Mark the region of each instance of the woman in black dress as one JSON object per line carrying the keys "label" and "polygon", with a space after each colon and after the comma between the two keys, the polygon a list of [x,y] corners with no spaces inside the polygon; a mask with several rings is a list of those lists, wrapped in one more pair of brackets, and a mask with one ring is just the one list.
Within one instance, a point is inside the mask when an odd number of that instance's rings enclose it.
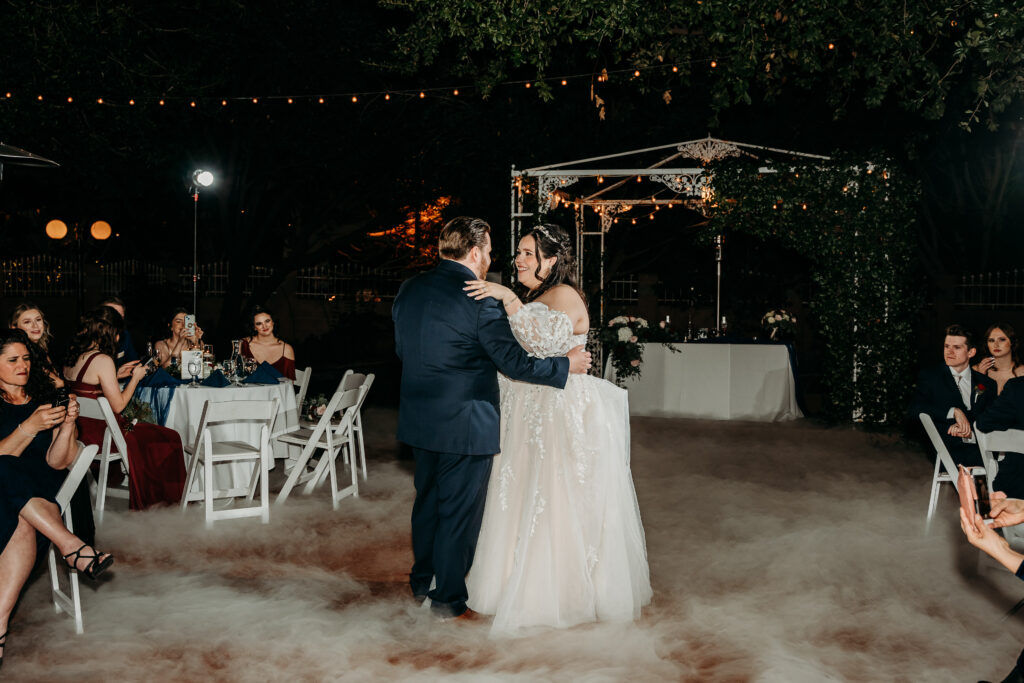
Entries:
{"label": "woman in black dress", "polygon": [[27,338],[22,330],[0,330],[0,436],[0,513],[0,631],[0,665],[6,643],[8,620],[40,549],[52,541],[69,566],[93,579],[113,563],[113,556],[97,551],[65,528],[55,497],[77,452],[77,432],[75,423],[79,406],[72,395],[66,407],[55,407],[46,401],[54,394],[54,388],[46,372],[33,372]]}

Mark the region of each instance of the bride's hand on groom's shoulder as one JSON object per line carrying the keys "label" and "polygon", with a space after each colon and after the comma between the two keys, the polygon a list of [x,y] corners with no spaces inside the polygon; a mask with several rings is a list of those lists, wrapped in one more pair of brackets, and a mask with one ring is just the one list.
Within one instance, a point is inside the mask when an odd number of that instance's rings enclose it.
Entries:
{"label": "bride's hand on groom's shoulder", "polygon": [[469,297],[478,300],[490,297],[498,300],[506,304],[517,298],[512,290],[502,285],[485,280],[467,280],[464,289]]}

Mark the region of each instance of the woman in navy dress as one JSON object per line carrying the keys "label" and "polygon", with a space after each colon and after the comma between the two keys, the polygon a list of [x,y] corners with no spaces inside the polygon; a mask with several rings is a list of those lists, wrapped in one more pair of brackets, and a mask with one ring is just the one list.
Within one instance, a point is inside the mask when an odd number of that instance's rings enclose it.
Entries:
{"label": "woman in navy dress", "polygon": [[69,565],[93,579],[113,563],[113,557],[89,546],[65,527],[55,497],[77,452],[77,428],[78,405],[72,395],[66,407],[55,407],[49,402],[55,388],[45,371],[33,371],[27,338],[22,330],[0,330],[0,436],[0,485],[0,580],[0,665],[2,660],[10,615],[40,551],[52,541]]}

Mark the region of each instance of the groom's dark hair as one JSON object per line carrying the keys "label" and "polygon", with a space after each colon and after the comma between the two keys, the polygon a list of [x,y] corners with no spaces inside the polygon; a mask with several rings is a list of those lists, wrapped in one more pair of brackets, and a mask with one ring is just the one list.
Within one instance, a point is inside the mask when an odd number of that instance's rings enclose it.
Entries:
{"label": "groom's dark hair", "polygon": [[474,246],[483,249],[490,231],[490,226],[486,221],[476,218],[461,216],[453,219],[444,226],[439,237],[439,255],[443,258],[459,261],[464,258]]}

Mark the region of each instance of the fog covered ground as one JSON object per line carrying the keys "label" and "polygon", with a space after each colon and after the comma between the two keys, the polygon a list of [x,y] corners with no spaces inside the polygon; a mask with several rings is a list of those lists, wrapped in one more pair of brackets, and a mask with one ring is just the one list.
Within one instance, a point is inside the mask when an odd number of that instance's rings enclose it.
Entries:
{"label": "fog covered ground", "polygon": [[1,678],[12,681],[311,681],[334,680],[471,681],[952,681],[999,680],[1009,671],[1024,639],[1022,617],[1001,618],[1024,594],[1024,584],[965,544],[956,522],[954,496],[946,491],[928,537],[923,531],[932,461],[918,451],[890,439],[806,423],[766,424],[639,418],[633,420],[633,472],[647,537],[655,599],[635,624],[596,624],[509,640],[489,640],[487,623],[438,623],[408,597],[405,581],[411,561],[408,520],[413,496],[411,461],[402,459],[393,439],[395,412],[371,407],[365,414],[370,477],[358,500],[345,499],[336,512],[323,494],[292,497],[266,527],[256,519],[222,521],[207,532],[197,508],[182,517],[175,508],[129,514],[117,499],[100,533],[100,546],[116,555],[117,563],[96,588],[84,581],[85,635],[75,636],[71,619],[53,612],[46,573],[35,575],[13,618]]}

